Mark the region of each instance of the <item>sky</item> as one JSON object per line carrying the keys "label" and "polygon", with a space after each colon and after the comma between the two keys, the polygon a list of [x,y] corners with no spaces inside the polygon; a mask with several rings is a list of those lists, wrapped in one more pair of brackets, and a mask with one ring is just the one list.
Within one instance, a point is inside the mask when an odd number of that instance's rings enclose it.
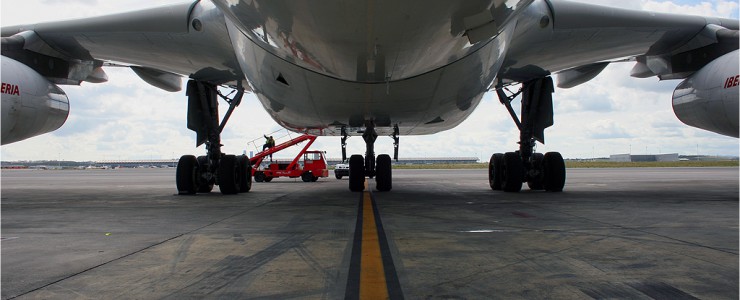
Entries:
{"label": "sky", "polygon": [[[674,115],[671,105],[672,92],[681,81],[660,81],[656,78],[638,79],[629,77],[631,62],[611,65],[594,80],[571,89],[557,89],[554,95],[555,125],[545,131],[546,144],[537,146],[537,152],[559,151],[567,158],[607,157],[611,154],[631,153],[635,154],[678,153],[685,155],[738,155],[738,140],[684,125]],[[186,128],[187,100],[183,91],[170,93],[148,85],[127,68],[106,68],[110,81],[102,84],[84,83],[80,86],[61,86],[70,99],[71,112],[66,124],[57,131],[0,147],[0,158],[5,161],[28,160],[104,160],[173,159],[185,154],[205,154],[203,147],[195,148],[195,134]],[[492,153],[517,150],[518,131],[503,105],[499,103],[494,93],[488,93],[470,117],[456,128],[432,135],[420,136],[401,136],[400,157],[477,157],[487,162]],[[119,1],[85,0],[3,0],[0,4],[0,23],[4,26],[93,16],[181,2],[183,0],[141,0]],[[236,154],[252,151],[263,142],[262,135],[283,129],[270,118],[254,95],[247,94],[222,135],[223,151]],[[664,12],[738,18],[739,1],[715,1],[591,0],[586,2],[628,8]],[[328,157],[341,158],[340,137],[319,137],[311,148],[326,151]],[[348,139],[348,155],[364,153],[364,143],[359,136]],[[380,137],[376,143],[376,154],[393,153],[392,138]],[[280,143],[287,133],[283,130],[274,134]],[[228,107],[221,101],[222,115]]]}

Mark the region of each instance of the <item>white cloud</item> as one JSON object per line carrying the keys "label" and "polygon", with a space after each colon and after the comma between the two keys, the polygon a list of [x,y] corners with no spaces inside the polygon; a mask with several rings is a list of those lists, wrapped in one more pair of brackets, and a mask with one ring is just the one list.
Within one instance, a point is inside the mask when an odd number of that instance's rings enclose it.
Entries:
{"label": "white cloud", "polygon": [[[671,109],[671,93],[678,81],[658,82],[656,78],[638,79],[629,77],[630,63],[610,66],[596,79],[572,89],[558,89],[555,94],[555,125],[546,131],[547,144],[538,146],[538,151],[561,151],[565,157],[587,157],[632,152],[674,152],[694,154],[698,145],[701,154],[738,155],[738,140],[707,132],[684,125],[677,120]],[[104,84],[84,84],[80,87],[63,86],[71,101],[71,116],[61,130],[2,147],[2,160],[41,159],[68,159],[81,160],[174,158],[186,153],[203,154],[204,149],[194,147],[194,133],[185,127],[186,99],[184,92],[168,93],[147,85],[127,69],[107,68],[111,80]],[[488,94],[470,118],[455,129],[429,136],[401,136],[401,157],[446,156],[479,156],[486,162],[492,153],[511,151],[517,148],[518,133],[505,108],[499,103],[494,94]],[[36,1],[2,0],[1,20],[4,25],[83,17],[183,2],[179,0],[91,1]],[[224,152],[241,153],[253,138],[260,147],[262,134],[281,129],[267,114],[253,95],[246,95],[242,104],[236,111],[223,136]],[[644,0],[592,1],[584,2],[638,9],[650,9],[663,12],[737,17],[738,1],[648,1]],[[341,157],[339,137],[320,137],[312,148],[326,150],[330,157]],[[393,153],[392,139],[381,136],[376,144],[376,153]],[[365,152],[361,137],[351,137],[348,146],[348,154]],[[222,114],[227,106],[221,105]]]}

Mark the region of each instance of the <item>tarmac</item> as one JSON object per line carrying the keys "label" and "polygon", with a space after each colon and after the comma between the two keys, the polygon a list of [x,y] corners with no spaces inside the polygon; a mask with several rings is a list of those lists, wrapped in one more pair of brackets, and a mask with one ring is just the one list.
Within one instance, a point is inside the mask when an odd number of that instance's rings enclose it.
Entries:
{"label": "tarmac", "polygon": [[298,179],[278,178],[269,183],[254,183],[250,193],[227,196],[218,193],[176,196],[174,169],[68,170],[2,170],[1,237],[2,299],[232,299],[364,299],[377,297],[395,299],[593,299],[616,298],[643,299],[738,299],[739,174],[737,168],[629,168],[621,169],[570,169],[563,193],[532,192],[506,193],[490,190],[485,170],[394,170],[392,192],[374,192],[374,179],[367,182],[372,192],[350,193],[347,179],[324,178],[307,184]]}

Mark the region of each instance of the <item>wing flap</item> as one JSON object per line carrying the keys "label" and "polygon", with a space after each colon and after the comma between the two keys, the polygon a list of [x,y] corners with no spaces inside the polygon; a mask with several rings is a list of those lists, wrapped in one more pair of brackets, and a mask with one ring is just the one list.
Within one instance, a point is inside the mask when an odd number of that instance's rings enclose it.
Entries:
{"label": "wing flap", "polygon": [[[739,25],[737,20],[636,11],[575,2],[549,0],[533,3],[518,24],[507,57],[499,77],[505,81],[523,82],[562,71],[603,62],[622,60],[629,58],[643,62],[635,74],[641,76],[661,76],[661,78],[685,77],[695,68],[681,65],[671,66],[676,61],[673,57],[718,46],[718,30],[736,30]],[[721,56],[723,50],[702,51],[701,55]],[[663,62],[666,68],[655,69]]]}

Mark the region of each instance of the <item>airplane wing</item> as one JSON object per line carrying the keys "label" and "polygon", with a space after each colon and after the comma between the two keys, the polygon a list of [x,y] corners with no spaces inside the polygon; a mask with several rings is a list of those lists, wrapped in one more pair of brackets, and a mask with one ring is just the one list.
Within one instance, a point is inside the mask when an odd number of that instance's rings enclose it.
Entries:
{"label": "airplane wing", "polygon": [[233,83],[244,78],[234,55],[222,15],[215,10],[204,9],[209,3],[198,5],[199,1],[144,10],[76,20],[53,22],[31,25],[8,26],[2,28],[3,46],[3,55],[14,59],[32,68],[45,77],[58,84],[78,84],[83,81],[98,82],[108,80],[100,67],[105,63],[109,65],[129,66],[146,82],[169,91],[181,90],[181,75],[217,83]]}
{"label": "airplane wing", "polygon": [[738,20],[637,11],[568,1],[549,0],[535,2],[518,23],[503,67],[499,73],[499,78],[506,82],[524,82],[554,73],[558,74],[558,86],[564,88],[572,87],[594,78],[612,61],[630,61],[636,63],[630,75],[642,78],[656,76],[662,79],[676,79],[685,78],[720,56],[738,49]]}

